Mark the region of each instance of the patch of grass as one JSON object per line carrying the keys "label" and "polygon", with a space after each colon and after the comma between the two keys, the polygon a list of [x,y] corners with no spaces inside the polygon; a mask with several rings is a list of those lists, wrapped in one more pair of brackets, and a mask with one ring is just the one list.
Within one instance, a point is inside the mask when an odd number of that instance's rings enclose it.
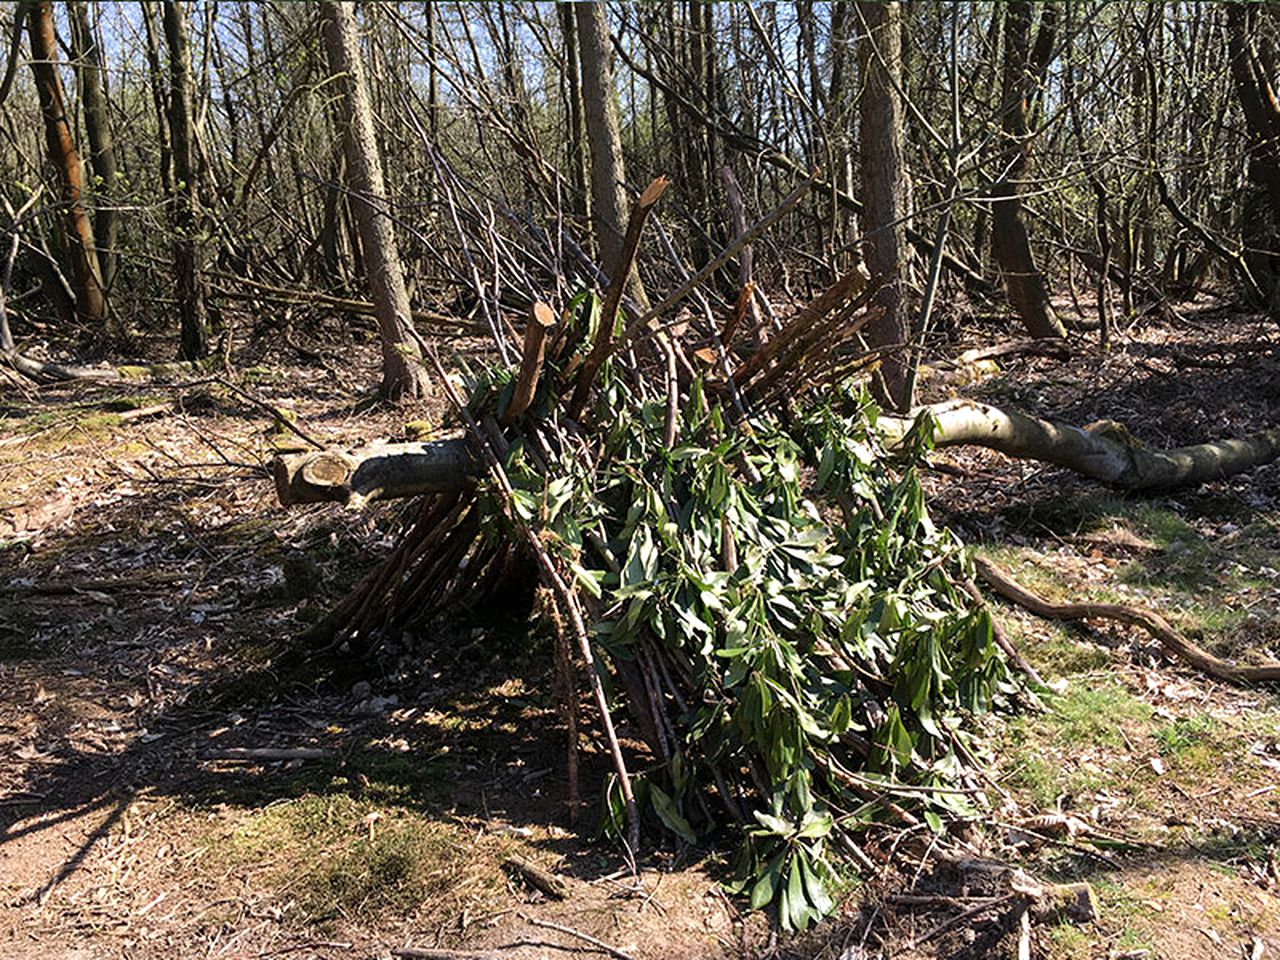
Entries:
{"label": "patch of grass", "polygon": [[220,862],[234,867],[253,865],[257,880],[289,902],[298,922],[323,925],[339,918],[349,921],[438,911],[446,902],[496,898],[504,891],[500,862],[511,842],[489,838],[476,839],[468,828],[341,795],[308,795],[251,812],[217,843]]}
{"label": "patch of grass", "polygon": [[1136,953],[1140,951],[1145,951],[1149,954],[1154,953],[1154,942],[1148,934],[1133,927],[1125,927],[1116,938],[1114,950],[1121,953]]}
{"label": "patch of grass", "polygon": [[1088,960],[1093,957],[1093,938],[1084,930],[1065,921],[1050,928],[1048,932],[1048,957],[1052,960]]}
{"label": "patch of grass", "polygon": [[[1118,785],[1122,778],[1120,770],[1112,770],[1107,761],[1109,754],[1124,752],[1126,734],[1132,739],[1144,732],[1151,719],[1150,707],[1113,681],[1090,674],[1073,677],[1064,695],[1049,698],[1042,713],[1013,718],[1008,726],[1002,754],[1011,757],[1013,767],[1008,782],[1041,809],[1051,807],[1061,793],[1080,794]],[[1067,760],[1068,756],[1087,752],[1098,754],[1086,763]]]}
{"label": "patch of grass", "polygon": [[1061,625],[1047,622],[1042,623],[1046,634],[1032,634],[1025,630],[1017,620],[1007,619],[1003,623],[1013,643],[1043,677],[1067,676],[1103,671],[1111,665],[1112,654],[1095,644],[1081,642],[1066,628]]}
{"label": "patch of grass", "polygon": [[1112,680],[1079,675],[1073,680],[1065,693],[1051,702],[1049,711],[1039,722],[1040,729],[1064,746],[1102,745],[1116,747],[1125,745],[1119,727],[1144,723],[1151,717],[1151,707]]}
{"label": "patch of grass", "polygon": [[1215,748],[1222,746],[1222,725],[1212,717],[1201,715],[1190,717],[1179,717],[1171,721],[1163,722],[1152,731],[1152,736],[1158,744],[1161,754],[1166,757],[1181,761],[1187,760],[1191,754],[1201,752],[1202,748],[1208,747]]}

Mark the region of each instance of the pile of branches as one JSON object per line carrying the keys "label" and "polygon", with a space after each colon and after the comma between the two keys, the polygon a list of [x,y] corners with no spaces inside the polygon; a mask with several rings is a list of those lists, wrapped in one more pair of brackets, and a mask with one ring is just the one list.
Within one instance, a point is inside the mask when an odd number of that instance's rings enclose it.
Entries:
{"label": "pile of branches", "polygon": [[[476,604],[538,578],[536,609],[555,633],[560,670],[589,686],[614,769],[602,803],[606,825],[635,855],[643,828],[666,831],[692,843],[726,829],[742,838],[735,880],[754,908],[775,903],[784,928],[801,928],[833,909],[832,887],[861,854],[858,836],[885,822],[941,832],[950,818],[977,816],[985,802],[970,734],[977,718],[1015,690],[989,616],[966,592],[967,564],[957,539],[931,523],[914,465],[930,441],[926,423],[888,448],[870,398],[848,376],[875,361],[857,340],[874,283],[850,273],[743,357],[737,333],[742,314],[675,333],[633,310],[625,323],[622,293],[643,219],[656,197],[652,187],[635,207],[623,259],[602,299],[584,291],[558,315],[542,304],[530,312],[519,369],[487,368],[465,376],[466,398],[428,343],[421,344],[471,440],[478,477],[423,499],[398,545],[322,626],[329,643],[367,644],[385,631],[409,628],[455,603]],[[628,765],[613,719],[622,708],[649,749]],[[570,803],[576,803],[578,724],[572,693],[568,702]]]}

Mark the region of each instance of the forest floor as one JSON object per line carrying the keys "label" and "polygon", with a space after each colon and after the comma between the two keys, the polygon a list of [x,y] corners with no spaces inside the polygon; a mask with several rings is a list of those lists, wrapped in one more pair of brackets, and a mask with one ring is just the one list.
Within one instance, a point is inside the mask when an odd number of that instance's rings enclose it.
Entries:
{"label": "forest floor", "polygon": [[[262,467],[288,438],[260,408],[219,385],[31,387],[6,382],[0,394],[0,958],[211,957],[387,957],[395,946],[488,949],[510,959],[601,954],[568,928],[634,957],[1016,957],[1019,927],[1007,901],[949,923],[987,891],[953,866],[921,861],[910,844],[851,892],[843,915],[800,938],[778,938],[721,892],[725,855],[685,847],[648,852],[633,880],[613,845],[591,841],[594,811],[571,829],[565,818],[563,729],[555,709],[546,644],[499,611],[473,611],[385,656],[368,675],[273,670],[280,651],[359,577],[388,545],[400,507],[280,509]],[[1066,629],[1002,606],[997,614],[1055,690],[1037,710],[986,720],[997,822],[971,841],[1046,881],[1090,880],[1099,897],[1099,919],[1089,924],[1035,922],[1031,955],[1055,960],[1280,956],[1280,701],[1270,691],[1222,686],[1165,659],[1140,632],[1105,624]],[[1280,464],[1177,496],[1123,497],[1059,471],[969,449],[935,454],[928,480],[936,517],[1044,595],[1149,603],[1214,652],[1243,659],[1277,658],[1280,645]],[[1110,417],[1151,446],[1177,445],[1271,426],[1280,391],[1275,327],[1204,302],[1159,325],[1131,328],[1109,354],[1082,347],[1071,360],[1018,356],[927,379],[929,400],[953,392],[1079,423]],[[309,434],[343,446],[405,434],[405,420],[433,420],[440,410],[363,410],[350,400],[375,379],[376,352],[365,343],[309,366],[281,353],[240,360],[242,389],[295,415]],[[559,873],[569,888],[566,901],[547,899],[502,866],[512,854]],[[1038,813],[1072,818],[1084,828],[1073,839],[1041,841],[1016,828]],[[588,750],[581,784],[594,794],[606,759]],[[965,331],[957,350],[1001,336],[979,325]]]}

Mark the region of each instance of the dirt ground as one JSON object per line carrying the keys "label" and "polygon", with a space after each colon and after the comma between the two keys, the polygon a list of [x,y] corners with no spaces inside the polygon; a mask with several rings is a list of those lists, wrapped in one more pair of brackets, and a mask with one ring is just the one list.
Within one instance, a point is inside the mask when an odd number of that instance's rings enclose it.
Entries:
{"label": "dirt ground", "polygon": [[[391,542],[400,507],[280,509],[263,465],[291,441],[263,410],[219,384],[33,388],[7,379],[0,387],[0,958],[387,957],[400,946],[483,951],[514,959],[601,954],[601,943],[632,957],[1017,957],[1020,914],[991,875],[973,872],[983,858],[1013,863],[1041,882],[1090,881],[1099,901],[1094,922],[1034,917],[1025,936],[1034,957],[1280,957],[1280,705],[1271,691],[1225,687],[1169,662],[1142,634],[1100,623],[1068,629],[1001,607],[1012,636],[1054,688],[1037,709],[986,721],[993,825],[967,832],[959,861],[927,838],[882,838],[868,852],[877,871],[852,889],[842,915],[801,938],[780,938],[721,891],[727,850],[668,847],[645,853],[635,879],[612,844],[595,840],[594,809],[572,828],[566,820],[563,730],[553,704],[546,642],[500,612],[470,611],[364,666],[279,668],[290,640],[347,590]],[[1178,496],[1125,498],[1052,469],[970,450],[936,453],[929,479],[937,517],[1045,595],[1148,602],[1217,653],[1251,660],[1280,658],[1280,464]],[[1131,328],[1109,355],[1084,346],[1070,360],[1017,356],[972,369],[934,368],[929,399],[956,393],[1081,423],[1110,417],[1151,446],[1175,445],[1272,426],[1280,379],[1274,326],[1203,302],[1156,326]],[[239,385],[325,442],[346,445],[404,435],[406,421],[438,421],[440,410],[365,410],[352,399],[376,379],[368,344],[315,364],[271,352],[243,363]],[[513,855],[559,874],[569,897],[552,900],[506,864]],[[582,785],[594,800],[607,762],[586,738]],[[1008,334],[976,324],[960,346],[987,344]]]}

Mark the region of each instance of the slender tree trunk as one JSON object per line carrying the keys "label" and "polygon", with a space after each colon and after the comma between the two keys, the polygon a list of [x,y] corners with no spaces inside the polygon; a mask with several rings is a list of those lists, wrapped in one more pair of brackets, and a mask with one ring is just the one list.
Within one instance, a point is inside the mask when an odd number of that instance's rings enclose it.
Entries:
{"label": "slender tree trunk", "polygon": [[94,218],[95,240],[104,291],[110,291],[114,279],[119,220],[112,197],[116,187],[117,163],[102,74],[103,68],[102,53],[91,26],[85,0],[70,0],[68,7],[71,26],[72,50],[75,57],[86,130],[90,149],[90,165],[96,179],[93,192],[105,200],[96,206]]}
{"label": "slender tree trunk", "polygon": [[165,0],[162,8],[164,29],[169,55],[170,92],[169,101],[169,126],[173,168],[173,224],[175,233],[173,254],[177,297],[180,311],[180,358],[186,360],[201,359],[209,354],[207,313],[202,274],[203,245],[200,237],[202,227],[198,210],[195,129],[193,110],[193,87],[188,24],[185,5],[177,0]]}
{"label": "slender tree trunk", "polygon": [[[591,178],[594,233],[604,269],[610,276],[618,267],[625,230],[628,220],[628,205],[623,186],[626,178],[614,92],[608,29],[603,3],[595,0],[575,4],[582,77],[581,78],[585,125],[591,157]],[[647,299],[637,273],[632,268],[627,287],[629,295],[647,308]]]}
{"label": "slender tree trunk", "polygon": [[591,212],[590,194],[587,189],[589,163],[583,137],[583,109],[580,78],[580,67],[574,4],[562,0],[556,5],[565,53],[565,77],[566,120],[568,131],[566,146],[570,185],[574,195],[570,199],[570,208],[585,222],[590,220]]}
{"label": "slender tree trunk", "polygon": [[159,164],[159,175],[164,194],[168,196],[172,195],[172,153],[169,143],[167,128],[168,124],[165,97],[160,81],[162,75],[159,47],[155,32],[153,3],[148,0],[143,0],[141,6],[147,57],[150,75],[148,84],[157,121],[157,137],[160,149]]}
{"label": "slender tree trunk", "polygon": [[42,111],[49,162],[57,169],[65,213],[66,252],[72,268],[72,280],[77,314],[82,321],[97,326],[104,320],[106,307],[93,230],[84,205],[84,187],[81,161],[74,142],[63,89],[57,66],[57,46],[50,3],[46,0],[29,4],[27,22],[32,54],[31,63]]}
{"label": "slender tree trunk", "polygon": [[378,319],[382,343],[383,377],[380,392],[385,399],[396,400],[422,397],[430,384],[420,362],[420,352],[412,336],[410,306],[402,268],[389,218],[382,213],[387,203],[372,114],[356,28],[353,3],[324,0],[320,4],[321,25],[332,73],[338,79],[343,103],[343,137],[347,160],[347,176],[364,251],[367,278]]}
{"label": "slender tree trunk", "polygon": [[1030,142],[1028,124],[1031,99],[1043,76],[1052,52],[1057,13],[1056,4],[1046,4],[1035,50],[1030,49],[1032,5],[1028,0],[1012,0],[1006,7],[1005,41],[1001,124],[1005,145],[998,162],[1001,175],[992,188],[992,248],[1003,275],[1010,300],[1030,335],[1039,338],[1065,338],[1065,330],[1051,307],[1045,279],[1036,266],[1021,213],[1020,184],[1028,169]]}
{"label": "slender tree trunk", "polygon": [[888,348],[872,386],[878,403],[902,412],[912,407],[907,369],[907,330],[902,278],[907,250],[903,215],[903,136],[902,107],[898,92],[901,88],[901,4],[895,2],[860,2],[858,6],[864,25],[858,36],[859,71],[864,81],[860,106],[860,140],[862,183],[864,196],[865,260],[872,275],[887,277],[872,301],[880,315],[866,326],[866,336],[871,345]]}

